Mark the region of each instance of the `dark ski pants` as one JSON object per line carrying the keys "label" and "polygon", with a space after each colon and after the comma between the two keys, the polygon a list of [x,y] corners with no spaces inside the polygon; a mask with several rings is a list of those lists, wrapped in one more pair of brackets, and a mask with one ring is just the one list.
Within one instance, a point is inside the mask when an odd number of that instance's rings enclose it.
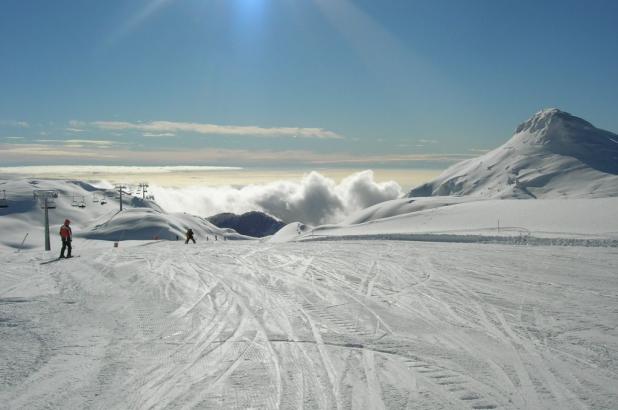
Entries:
{"label": "dark ski pants", "polygon": [[196,243],[195,239],[192,237],[190,237],[186,239],[185,244],[188,244],[190,239],[192,242],[193,240],[194,245]]}
{"label": "dark ski pants", "polygon": [[60,257],[64,257],[66,256],[64,254],[66,249],[68,253],[66,257],[71,257],[72,246],[71,245],[71,239],[68,239],[62,238],[62,246],[61,250]]}

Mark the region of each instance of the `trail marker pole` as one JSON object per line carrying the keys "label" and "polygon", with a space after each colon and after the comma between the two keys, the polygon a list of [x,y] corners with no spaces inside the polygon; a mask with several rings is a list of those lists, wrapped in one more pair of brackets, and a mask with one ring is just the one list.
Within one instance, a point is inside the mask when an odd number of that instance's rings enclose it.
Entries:
{"label": "trail marker pole", "polygon": [[45,248],[46,252],[51,250],[50,243],[50,239],[49,218],[48,203],[48,199],[46,196],[44,200],[45,223]]}
{"label": "trail marker pole", "polygon": [[18,252],[22,251],[20,250],[22,249],[27,237],[28,237],[29,233],[26,233],[26,234],[20,245],[19,249],[18,247]]}

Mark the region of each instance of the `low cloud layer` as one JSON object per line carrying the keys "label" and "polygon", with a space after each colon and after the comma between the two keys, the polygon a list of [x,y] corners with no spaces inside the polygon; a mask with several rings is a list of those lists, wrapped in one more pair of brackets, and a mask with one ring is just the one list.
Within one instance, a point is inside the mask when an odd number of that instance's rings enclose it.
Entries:
{"label": "low cloud layer", "polygon": [[311,225],[315,225],[338,222],[351,213],[383,201],[394,199],[402,194],[402,188],[394,181],[380,183],[376,182],[372,171],[364,171],[348,176],[339,183],[316,172],[312,172],[306,175],[299,181],[279,181],[261,185],[250,185],[242,187],[203,187],[167,188],[151,186],[151,191],[155,196],[158,203],[166,210],[172,212],[186,212],[202,216],[209,216],[222,212],[241,213],[254,210],[264,211],[287,222],[300,221]]}
{"label": "low cloud layer", "polygon": [[221,171],[240,170],[243,168],[237,167],[199,166],[112,166],[82,165],[73,165],[69,166],[63,165],[51,165],[43,166],[28,166],[6,167],[0,167],[0,175],[4,174],[13,175],[36,175],[42,177],[47,177],[55,175],[62,175],[68,177],[81,176],[86,178],[90,176],[116,174],[128,175],[143,174],[156,174],[169,173],[192,172]]}
{"label": "low cloud layer", "polygon": [[301,138],[330,139],[343,139],[342,136],[332,131],[319,128],[287,127],[271,127],[249,126],[221,125],[202,123],[196,123],[165,121],[137,122],[113,121],[98,121],[87,123],[72,121],[71,126],[84,128],[85,127],[93,127],[97,129],[119,131],[138,131],[143,132],[145,136],[175,136],[175,133],[193,133],[207,135],[245,136],[260,137],[278,137]]}

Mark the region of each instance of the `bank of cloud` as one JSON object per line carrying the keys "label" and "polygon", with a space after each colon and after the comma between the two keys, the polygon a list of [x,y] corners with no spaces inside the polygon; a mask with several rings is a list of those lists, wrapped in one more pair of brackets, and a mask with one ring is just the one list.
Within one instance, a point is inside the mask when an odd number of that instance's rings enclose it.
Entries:
{"label": "bank of cloud", "polygon": [[203,123],[187,122],[160,121],[142,122],[108,121],[80,122],[72,121],[71,123],[74,127],[85,128],[93,128],[102,130],[125,131],[136,131],[141,132],[149,136],[173,136],[177,133],[189,133],[207,135],[242,136],[250,137],[275,138],[302,138],[325,139],[344,139],[344,137],[336,132],[320,128],[290,127],[270,127],[252,126],[220,125]]}

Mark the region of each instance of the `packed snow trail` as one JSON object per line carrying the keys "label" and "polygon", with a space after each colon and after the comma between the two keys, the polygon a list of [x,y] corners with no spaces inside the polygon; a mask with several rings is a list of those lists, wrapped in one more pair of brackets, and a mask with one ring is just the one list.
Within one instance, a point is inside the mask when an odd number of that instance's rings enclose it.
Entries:
{"label": "packed snow trail", "polygon": [[186,246],[178,242],[141,243],[115,249],[97,247],[81,250],[82,258],[43,265],[41,252],[1,253],[4,263],[0,278],[0,408],[117,408],[332,409],[365,408],[370,409],[615,408],[618,404],[618,330],[618,250],[614,248],[547,247],[376,241],[271,244],[210,241]]}

